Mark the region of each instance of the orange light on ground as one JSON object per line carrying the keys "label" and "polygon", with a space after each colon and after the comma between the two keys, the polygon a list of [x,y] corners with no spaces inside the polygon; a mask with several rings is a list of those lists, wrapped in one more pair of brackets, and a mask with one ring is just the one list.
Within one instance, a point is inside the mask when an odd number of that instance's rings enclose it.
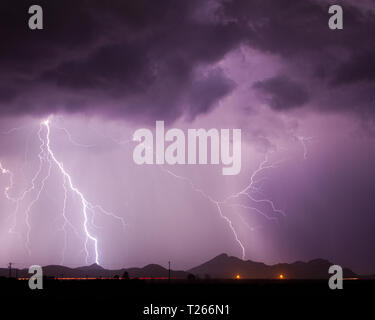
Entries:
{"label": "orange light on ground", "polygon": [[241,278],[239,274],[238,273],[235,277],[236,279],[240,279]]}
{"label": "orange light on ground", "polygon": [[279,277],[279,279],[284,279],[284,275],[282,274],[280,274]]}

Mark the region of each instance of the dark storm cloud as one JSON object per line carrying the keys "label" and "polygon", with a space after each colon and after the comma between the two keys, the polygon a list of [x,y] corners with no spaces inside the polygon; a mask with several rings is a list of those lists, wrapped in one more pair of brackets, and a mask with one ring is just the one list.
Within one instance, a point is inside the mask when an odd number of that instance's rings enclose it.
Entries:
{"label": "dark storm cloud", "polygon": [[262,92],[265,98],[269,103],[272,108],[276,110],[285,110],[295,108],[304,105],[308,100],[308,94],[305,88],[296,82],[284,76],[277,76],[263,81],[259,81],[254,84],[254,88]]}
{"label": "dark storm cloud", "polygon": [[375,78],[375,69],[374,52],[362,52],[354,56],[346,62],[342,63],[338,69],[336,74],[333,80],[333,84],[337,85],[358,83],[363,82],[374,82]]}
{"label": "dark storm cloud", "polygon": [[[309,0],[300,1],[294,0],[275,1],[267,0],[232,0],[223,2],[222,10],[222,16],[231,21],[236,21],[247,33],[246,44],[265,52],[281,56],[285,64],[285,75],[292,78],[295,73],[309,85],[309,95],[312,99],[318,97],[319,103],[312,104],[319,110],[336,111],[354,111],[361,114],[374,114],[375,86],[375,42],[373,38],[375,31],[375,15],[373,11],[365,7],[356,7],[356,2],[346,1],[338,1],[334,4],[342,4],[344,12],[344,30],[331,31],[328,27],[328,9],[331,2],[327,1]],[[276,109],[287,109],[287,104],[283,105],[283,92],[274,93],[271,102]],[[303,106],[303,103],[292,103],[290,107]],[[261,85],[255,86],[263,91],[268,89]],[[281,103],[280,108],[276,107],[275,103]],[[366,97],[362,96],[366,87]]]}
{"label": "dark storm cloud", "polygon": [[[36,2],[21,0],[15,2],[8,0],[2,2],[0,66],[0,111],[4,114],[44,114],[56,111],[98,113],[113,117],[129,116],[143,118],[161,117],[172,120],[186,114],[191,118],[209,111],[234,88],[234,83],[220,70],[212,72],[212,67],[229,52],[244,44],[264,52],[280,56],[284,64],[283,79],[263,80],[253,87],[270,95],[271,107],[279,111],[305,106],[308,99],[312,102],[319,96],[319,103],[311,103],[319,110],[349,111],[354,107],[347,101],[357,101],[354,110],[359,113],[372,113],[375,96],[374,72],[375,46],[373,39],[375,32],[375,16],[373,12],[344,3],[344,30],[332,31],[328,28],[328,2],[313,0],[250,0],[184,1],[162,0],[113,1],[81,0],[37,1],[44,9],[44,30],[32,31],[27,28],[28,7]],[[303,79],[304,85],[296,84],[296,78]],[[362,97],[364,85],[367,96]]]}
{"label": "dark storm cloud", "polygon": [[97,112],[113,116],[132,115],[141,117],[156,116],[174,119],[185,112],[191,117],[208,111],[233,88],[233,83],[220,71],[210,72],[208,77],[196,70],[216,62],[237,45],[242,37],[236,23],[208,22],[198,16],[201,1],[174,1],[170,0],[152,1],[79,1],[65,0],[61,1],[37,1],[44,9],[44,31],[32,31],[27,28],[28,7],[35,2],[22,1],[3,3],[5,17],[1,21],[0,35],[2,40],[0,64],[2,71],[0,96],[1,110],[5,113],[50,113],[56,110]]}
{"label": "dark storm cloud", "polygon": [[[344,30],[331,31],[328,27],[328,20],[330,16],[328,12],[330,1],[308,0],[304,1],[292,0],[275,1],[271,0],[232,0],[222,2],[221,12],[222,16],[235,21],[247,30],[247,40],[250,45],[261,50],[279,54],[287,58],[295,58],[299,55],[310,56],[317,53],[328,54],[327,50],[338,49],[345,49],[349,53],[361,52],[365,49],[372,51],[375,46],[371,40],[375,29],[375,15],[370,11],[364,11],[348,3],[343,4],[344,16]],[[333,53],[336,57],[337,50]],[[340,4],[339,0],[336,4]]]}
{"label": "dark storm cloud", "polygon": [[192,117],[200,112],[205,113],[209,112],[212,107],[217,99],[225,96],[232,90],[235,85],[233,82],[223,76],[221,70],[215,69],[202,79],[195,81],[192,86],[190,96],[190,101],[191,105],[189,109]]}

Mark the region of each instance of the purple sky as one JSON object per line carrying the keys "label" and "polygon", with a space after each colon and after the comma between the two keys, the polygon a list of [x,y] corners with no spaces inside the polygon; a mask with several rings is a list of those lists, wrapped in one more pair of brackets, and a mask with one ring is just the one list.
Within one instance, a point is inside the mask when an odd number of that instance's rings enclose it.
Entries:
{"label": "purple sky", "polygon": [[[34,188],[22,196],[32,185],[32,180],[39,168],[40,136],[46,142],[46,127],[39,124],[50,115],[50,147],[85,199],[122,218],[126,226],[117,218],[96,210],[88,213],[88,231],[97,239],[100,264],[108,268],[140,266],[150,263],[165,265],[171,260],[174,268],[189,268],[223,252],[240,257],[244,248],[245,258],[270,263],[325,258],[361,273],[375,273],[375,221],[373,199],[374,186],[375,138],[374,133],[375,67],[375,7],[371,2],[337,1],[344,7],[344,30],[332,31],[328,28],[328,1],[299,0],[273,1],[258,0],[194,1],[110,1],[38,1],[44,10],[44,31],[32,31],[27,28],[27,10],[31,2],[19,0],[16,4],[6,0],[3,5],[5,14],[0,23],[1,48],[0,53],[0,163],[11,172],[0,175],[0,242],[0,265],[6,265],[10,260],[22,265],[63,263],[70,266],[86,265],[82,206],[78,195],[68,189],[64,221],[64,177],[54,163],[47,179],[50,158],[46,153],[40,174],[34,181]],[[221,176],[221,166],[136,166],[131,156],[135,145],[131,140],[134,130],[145,126],[153,129],[156,120],[163,120],[170,128],[242,128],[242,172],[236,176]],[[231,198],[251,183],[252,174],[266,158],[271,166],[253,177],[253,188],[249,194]],[[93,242],[88,240],[88,263],[95,262]]]}

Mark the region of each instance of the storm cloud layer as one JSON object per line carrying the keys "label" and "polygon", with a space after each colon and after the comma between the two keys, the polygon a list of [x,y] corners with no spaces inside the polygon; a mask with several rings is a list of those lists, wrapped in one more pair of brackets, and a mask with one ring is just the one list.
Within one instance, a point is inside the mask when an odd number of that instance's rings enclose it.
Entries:
{"label": "storm cloud layer", "polygon": [[204,1],[100,1],[38,1],[44,11],[44,30],[31,31],[27,28],[29,0],[4,4],[0,33],[2,41],[0,57],[0,101],[2,114],[48,114],[58,111],[102,114],[111,117],[158,118],[174,120],[184,115],[191,119],[214,108],[221,99],[229,95],[237,85],[216,64],[229,53],[244,45],[264,53],[279,56],[284,66],[280,74],[271,79],[259,79],[253,86],[271,107],[280,111],[308,106],[320,111],[354,111],[362,115],[372,114],[375,91],[374,52],[375,46],[372,36],[375,32],[374,12],[344,1],[344,30],[332,31],[328,28],[328,2],[312,0],[302,1],[291,0],[281,1],[240,0]]}
{"label": "storm cloud layer", "polygon": [[139,115],[156,116],[175,119],[184,112],[193,117],[200,113],[208,112],[219,99],[229,93],[234,84],[217,68],[199,71],[198,67],[214,63],[239,43],[240,33],[236,24],[211,23],[197,17],[198,1],[112,1],[107,5],[102,1],[74,1],[40,2],[44,10],[45,30],[33,32],[26,27],[27,15],[21,16],[20,12],[27,12],[30,2],[20,1],[7,7],[9,11],[2,21],[1,34],[4,43],[1,53],[2,78],[0,95],[2,106],[1,110],[6,113],[50,113],[57,109],[72,112],[88,110],[109,115]]}

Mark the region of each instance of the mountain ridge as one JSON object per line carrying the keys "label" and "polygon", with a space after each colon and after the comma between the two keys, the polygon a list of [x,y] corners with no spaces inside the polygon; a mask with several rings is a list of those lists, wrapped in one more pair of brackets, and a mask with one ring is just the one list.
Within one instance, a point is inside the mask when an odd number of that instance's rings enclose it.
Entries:
{"label": "mountain ridge", "polygon": [[[215,278],[234,278],[238,275],[240,278],[253,279],[268,279],[279,278],[281,274],[283,278],[300,279],[326,279],[328,276],[328,270],[332,263],[324,259],[313,259],[307,262],[298,261],[291,263],[280,263],[272,265],[268,265],[262,262],[258,262],[250,260],[244,260],[225,254],[221,254],[198,266],[188,270],[191,273],[200,276],[208,275]],[[351,278],[358,277],[357,274],[348,268],[343,268],[344,277]]]}
{"label": "mountain ridge", "polygon": [[[333,263],[324,259],[313,259],[307,262],[297,261],[290,263],[280,263],[272,265],[268,265],[264,263],[250,260],[243,260],[233,256],[223,253],[195,267],[185,271],[181,270],[171,270],[171,278],[177,278],[186,279],[189,273],[201,278],[209,278],[232,279],[238,276],[244,279],[272,279],[281,277],[291,279],[328,279],[328,269]],[[43,275],[50,277],[80,277],[111,278],[117,276],[121,277],[126,271],[130,277],[145,278],[163,278],[168,277],[168,269],[156,264],[149,264],[142,267],[138,267],[115,269],[106,269],[95,263],[91,265],[73,268],[57,265],[50,265],[43,267]],[[13,277],[17,271],[17,277],[29,277],[28,269],[13,269]],[[343,268],[344,277],[349,278],[355,278],[360,276],[348,268]],[[0,277],[8,276],[9,270],[5,268],[0,268]]]}

